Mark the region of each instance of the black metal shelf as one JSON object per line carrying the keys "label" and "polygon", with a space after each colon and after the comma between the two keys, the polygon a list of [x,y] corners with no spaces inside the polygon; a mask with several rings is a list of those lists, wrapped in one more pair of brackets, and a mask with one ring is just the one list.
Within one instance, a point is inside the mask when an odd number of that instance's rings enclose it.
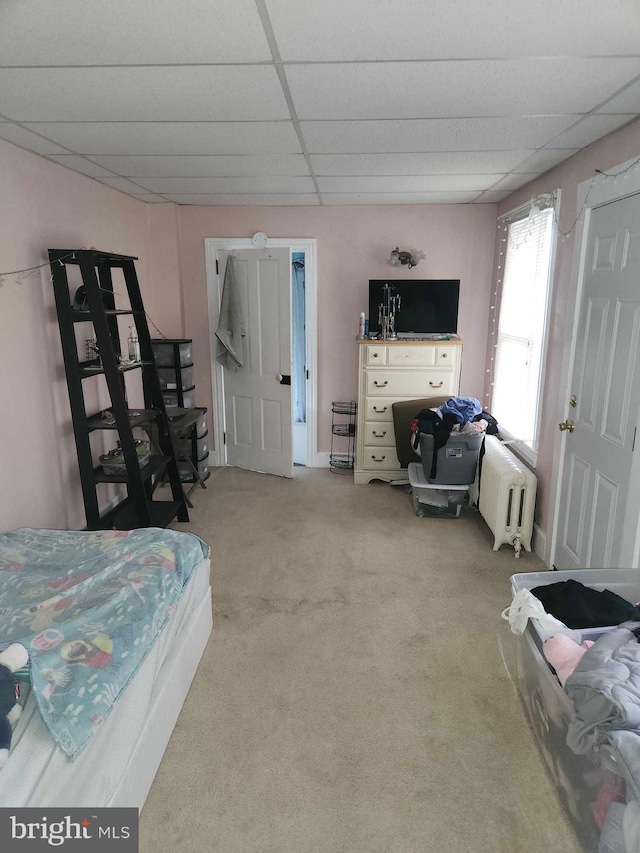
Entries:
{"label": "black metal shelf", "polygon": [[[341,473],[355,469],[355,445],[356,423],[357,401],[332,401],[332,408],[333,416],[331,449],[329,461],[331,471]],[[334,437],[347,438],[346,452],[335,452],[334,443]],[[336,415],[348,415],[348,421],[340,420],[336,421]]]}
{"label": "black metal shelf", "polygon": [[[137,410],[128,410],[129,424],[131,428],[139,427],[162,415],[162,411],[155,409],[141,409]],[[87,427],[89,431],[102,430],[118,430],[118,423],[105,423],[101,411],[87,418]]]}
{"label": "black metal shelf", "polygon": [[[153,526],[166,526],[175,516],[181,521],[188,521],[187,502],[179,477],[176,457],[152,348],[148,325],[134,263],[137,258],[92,250],[49,249],[49,258],[79,466],[87,529],[109,528],[128,529]],[[93,430],[111,429],[117,432],[124,460],[122,473],[107,475],[102,465],[95,466],[90,438]],[[86,378],[101,375],[105,377],[109,400],[103,407],[113,415],[113,423],[105,423],[101,412],[87,415],[82,381]],[[122,315],[132,316],[140,348],[141,361],[120,363],[123,342],[118,318]],[[141,469],[133,428],[154,424],[156,452]],[[80,360],[75,322],[92,322],[95,340],[94,345],[101,358]],[[102,515],[99,508],[98,489],[99,484],[124,484],[127,494],[116,507]],[[134,409],[129,403],[124,374],[131,370],[140,370],[144,395],[144,408]],[[79,266],[87,309],[80,310],[72,302],[67,271],[68,264]],[[116,309],[112,273],[113,268],[122,270],[130,308]],[[166,477],[171,488],[172,501],[154,501],[154,491],[160,477]]]}
{"label": "black metal shelf", "polygon": [[[161,472],[166,466],[171,458],[167,456],[150,456],[148,463],[140,468],[140,475],[144,481]],[[94,467],[94,474],[95,482],[100,483],[128,483],[130,478],[125,468],[123,472],[116,475],[105,473],[102,465]]]}

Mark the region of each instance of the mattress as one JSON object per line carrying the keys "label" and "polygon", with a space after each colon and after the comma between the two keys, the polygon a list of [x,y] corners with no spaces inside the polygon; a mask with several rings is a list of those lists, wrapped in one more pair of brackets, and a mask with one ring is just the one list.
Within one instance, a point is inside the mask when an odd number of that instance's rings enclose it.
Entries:
{"label": "mattress", "polygon": [[[157,699],[168,676],[162,671],[176,665],[175,648],[183,649],[187,655],[191,624],[209,600],[210,561],[206,558],[196,566],[187,585],[168,622],[141,666],[109,716],[97,731],[89,745],[73,763],[54,742],[41,718],[33,695],[28,695],[22,715],[15,728],[9,759],[0,773],[0,807],[83,807],[112,805],[119,800],[121,787],[125,776],[131,777],[130,761],[142,736],[150,737],[148,723],[151,715],[157,712]],[[157,766],[166,745],[166,740],[158,745]],[[127,805],[143,805],[130,800]]]}

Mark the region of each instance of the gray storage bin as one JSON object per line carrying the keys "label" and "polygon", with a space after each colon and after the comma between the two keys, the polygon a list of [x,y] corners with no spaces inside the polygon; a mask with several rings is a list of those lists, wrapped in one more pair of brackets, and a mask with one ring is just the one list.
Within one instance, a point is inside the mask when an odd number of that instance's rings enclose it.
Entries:
{"label": "gray storage bin", "polygon": [[414,511],[417,517],[459,517],[460,513],[468,492],[467,485],[451,486],[433,485],[428,482],[420,463],[410,463],[408,467],[409,482],[412,488],[412,495]]}
{"label": "gray storage bin", "polygon": [[[162,396],[166,407],[177,407],[180,405],[178,399],[178,393],[175,391],[165,391]],[[195,389],[192,389],[183,393],[183,408],[195,408]]]}
{"label": "gray storage bin", "polygon": [[[586,853],[598,853],[600,830],[594,819],[593,808],[602,790],[616,784],[617,777],[608,764],[604,763],[599,754],[594,752],[588,755],[577,755],[566,744],[567,729],[572,715],[572,703],[562,688],[534,639],[534,633],[529,626],[518,641],[517,677],[521,695],[530,722],[548,770],[574,829]],[[598,639],[595,630],[591,639]]]}
{"label": "gray storage bin", "polygon": [[200,438],[206,435],[208,431],[207,426],[206,414],[203,413],[196,421],[196,437]]}
{"label": "gray storage bin", "polygon": [[[206,435],[200,438],[196,438],[195,445],[195,456],[199,461],[208,457],[209,450],[208,445],[208,436]],[[191,437],[180,440],[178,448],[181,456],[186,457],[184,456],[192,457],[192,441]]]}
{"label": "gray storage bin", "polygon": [[484,437],[484,433],[473,435],[465,435],[453,432],[446,444],[437,451],[437,469],[435,478],[430,478],[433,457],[434,439],[432,435],[421,433],[420,438],[420,444],[423,469],[429,483],[453,485],[467,485],[473,483],[475,479],[479,453]]}
{"label": "gray storage bin", "polygon": [[[174,344],[171,338],[166,341],[152,340],[152,346],[155,362],[157,367],[169,367],[174,366]],[[191,341],[185,341],[178,344],[179,356],[179,365],[191,364],[192,360],[192,345]]]}
{"label": "gray storage bin", "polygon": [[[191,465],[185,461],[180,461],[178,464],[178,469],[181,481],[184,482],[195,482],[196,479]],[[209,473],[208,458],[199,461],[196,466],[199,474],[205,480]]]}
{"label": "gray storage bin", "polygon": [[[168,391],[176,389],[178,380],[180,378],[182,388],[184,389],[193,387],[194,383],[194,377],[193,366],[179,368],[158,368],[158,375],[160,382],[161,388]],[[180,373],[180,377],[176,374]]]}

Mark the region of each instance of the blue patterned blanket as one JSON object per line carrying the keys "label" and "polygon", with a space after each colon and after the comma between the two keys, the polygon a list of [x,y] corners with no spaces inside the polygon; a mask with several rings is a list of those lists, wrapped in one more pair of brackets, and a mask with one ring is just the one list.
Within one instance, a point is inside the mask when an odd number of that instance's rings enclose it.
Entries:
{"label": "blue patterned blanket", "polygon": [[0,649],[15,641],[27,646],[30,656],[32,685],[41,714],[54,739],[72,760],[81,752],[133,677],[169,618],[195,566],[210,554],[207,545],[194,535],[163,529],[150,528],[131,531],[72,532],[23,529],[0,534]]}

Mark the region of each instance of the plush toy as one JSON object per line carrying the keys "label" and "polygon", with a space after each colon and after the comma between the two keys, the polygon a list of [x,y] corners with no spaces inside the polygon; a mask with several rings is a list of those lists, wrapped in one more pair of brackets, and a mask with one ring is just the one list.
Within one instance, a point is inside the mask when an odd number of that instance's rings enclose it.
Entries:
{"label": "plush toy", "polygon": [[543,651],[547,660],[555,669],[558,679],[563,686],[568,678],[573,672],[587,649],[594,645],[593,641],[586,640],[580,645],[568,636],[564,634],[559,634],[550,638],[543,643]]}
{"label": "plush toy", "polygon": [[20,716],[23,708],[17,703],[18,691],[17,682],[14,673],[27,665],[29,659],[26,647],[14,642],[0,653],[0,769],[7,760],[10,748],[13,728]]}

